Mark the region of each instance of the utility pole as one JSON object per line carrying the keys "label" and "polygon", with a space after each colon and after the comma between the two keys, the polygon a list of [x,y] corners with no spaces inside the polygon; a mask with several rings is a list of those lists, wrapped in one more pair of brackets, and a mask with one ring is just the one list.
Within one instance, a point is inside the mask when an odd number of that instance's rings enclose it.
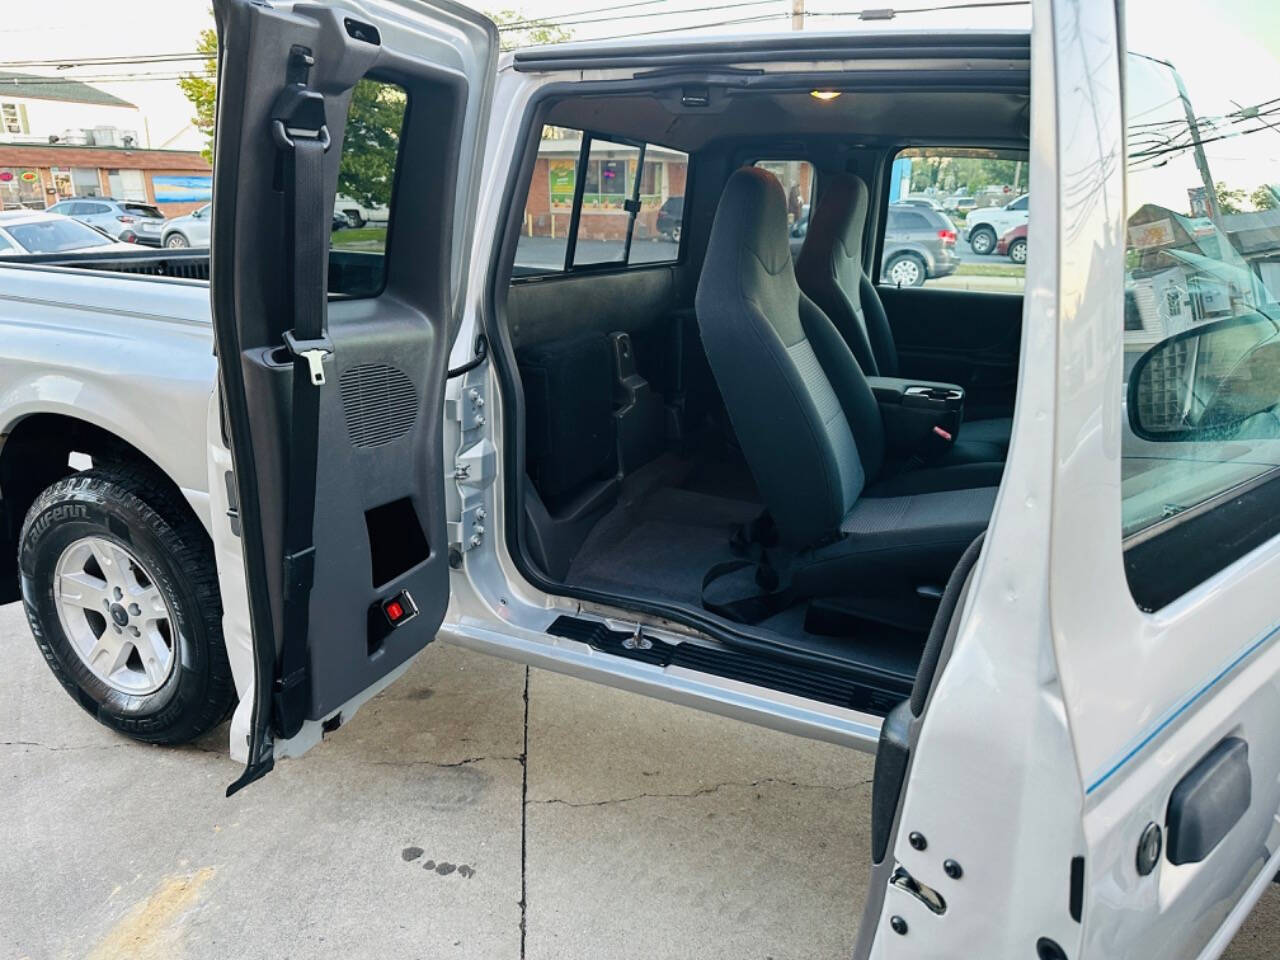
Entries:
{"label": "utility pole", "polygon": [[805,0],[791,0],[791,26],[793,31],[800,31],[804,29],[805,9]]}

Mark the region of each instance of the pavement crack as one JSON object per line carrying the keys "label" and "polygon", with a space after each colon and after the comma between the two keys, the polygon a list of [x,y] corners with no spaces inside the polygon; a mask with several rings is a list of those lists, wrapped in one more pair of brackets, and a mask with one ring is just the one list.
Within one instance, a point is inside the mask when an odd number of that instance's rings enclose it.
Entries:
{"label": "pavement crack", "polygon": [[58,745],[29,740],[10,740],[8,741],[0,741],[0,746],[7,747],[16,747],[35,748],[53,752],[78,751],[101,749],[115,749],[133,746],[136,744],[127,743],[84,744],[80,745]]}
{"label": "pavement crack", "polygon": [[627,803],[644,799],[662,799],[693,798],[714,793],[727,787],[751,788],[767,785],[784,785],[800,789],[840,792],[857,789],[868,785],[872,782],[870,778],[843,785],[808,784],[776,777],[768,777],[752,781],[727,781],[704,787],[688,792],[672,792],[668,793],[646,792],[624,797],[592,801],[574,801],[555,798],[536,800],[527,800],[525,803],[554,804],[577,808],[596,807]]}
{"label": "pavement crack", "polygon": [[366,765],[399,767],[428,766],[439,768],[454,768],[487,761],[514,761],[523,763],[523,756],[475,756],[461,759],[456,761],[446,762],[418,759],[406,759],[402,760],[382,759],[361,760],[360,762]]}

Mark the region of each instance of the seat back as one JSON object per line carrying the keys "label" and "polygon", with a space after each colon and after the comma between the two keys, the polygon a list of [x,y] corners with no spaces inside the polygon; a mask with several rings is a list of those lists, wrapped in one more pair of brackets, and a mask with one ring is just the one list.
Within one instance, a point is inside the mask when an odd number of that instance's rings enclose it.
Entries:
{"label": "seat back", "polygon": [[790,255],[784,191],[775,176],[757,168],[742,168],[730,176],[717,210],[696,295],[697,318],[706,354],[752,474],[783,538],[804,545],[834,534],[866,484],[880,469],[885,444],[877,404],[849,349],[829,320],[798,288]]}
{"label": "seat back", "polygon": [[884,309],[873,283],[863,270],[862,254],[868,206],[868,190],[864,181],[855,175],[837,172],[824,172],[820,182],[821,189],[795,268],[800,287],[828,316],[849,345],[863,372],[869,376],[898,376],[897,352]]}

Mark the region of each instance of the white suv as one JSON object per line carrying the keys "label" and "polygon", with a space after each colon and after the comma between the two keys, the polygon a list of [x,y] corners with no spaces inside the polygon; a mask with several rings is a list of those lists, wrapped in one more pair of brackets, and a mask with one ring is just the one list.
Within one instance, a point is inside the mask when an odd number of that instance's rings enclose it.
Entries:
{"label": "white suv", "polygon": [[1011,229],[1028,223],[1028,194],[1023,195],[1001,207],[977,209],[969,213],[966,220],[966,238],[973,252],[979,255],[987,255],[994,251],[999,238],[1005,235]]}

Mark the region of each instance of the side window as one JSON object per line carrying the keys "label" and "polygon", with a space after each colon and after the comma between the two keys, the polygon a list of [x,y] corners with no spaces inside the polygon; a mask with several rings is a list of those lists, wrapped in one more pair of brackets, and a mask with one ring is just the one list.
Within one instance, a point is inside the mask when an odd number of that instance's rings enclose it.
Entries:
{"label": "side window", "polygon": [[0,253],[12,253],[17,252],[17,248],[13,244],[3,233],[0,233]]}
{"label": "side window", "polygon": [[[552,273],[580,267],[626,266],[674,262],[679,254],[688,160],[686,153],[653,144],[629,144],[593,136],[575,129],[544,125],[529,185],[515,258],[514,276]],[[572,242],[572,264],[568,263],[572,232],[576,230]]]}
{"label": "side window", "polygon": [[792,237],[797,238],[803,237],[807,232],[815,179],[814,168],[807,160],[759,160],[754,165],[774,174],[782,184],[786,196],[788,220]]}
{"label": "side window", "polygon": [[911,222],[900,227],[910,235],[884,237],[881,259],[881,282],[898,284],[1013,293],[1023,292],[1027,244],[1029,163],[1025,152],[976,148],[913,147],[900,151],[894,159],[889,178],[890,229],[894,211],[910,212]]}
{"label": "side window", "polygon": [[397,85],[365,77],[356,83],[349,108],[342,147],[330,240],[329,295],[350,298],[378,296],[385,283],[385,254],[401,137],[408,101],[406,90]]}
{"label": "side window", "polygon": [[[1270,484],[1280,462],[1280,151],[1276,151],[1275,102],[1265,79],[1280,72],[1280,55],[1261,39],[1269,35],[1264,10],[1241,7],[1238,15],[1196,30],[1169,30],[1168,7],[1152,0],[1130,0],[1124,6],[1129,50],[1123,75],[1126,124],[1126,254],[1124,284],[1124,411],[1121,482],[1123,531],[1127,550],[1177,528],[1179,547],[1195,560],[1168,562],[1163,584],[1130,577],[1130,587],[1142,607],[1158,607],[1279,531],[1270,520],[1280,514],[1280,484]],[[1226,63],[1249,63],[1248,71],[1223,70]],[[1252,516],[1242,531],[1234,527],[1245,514]]]}

